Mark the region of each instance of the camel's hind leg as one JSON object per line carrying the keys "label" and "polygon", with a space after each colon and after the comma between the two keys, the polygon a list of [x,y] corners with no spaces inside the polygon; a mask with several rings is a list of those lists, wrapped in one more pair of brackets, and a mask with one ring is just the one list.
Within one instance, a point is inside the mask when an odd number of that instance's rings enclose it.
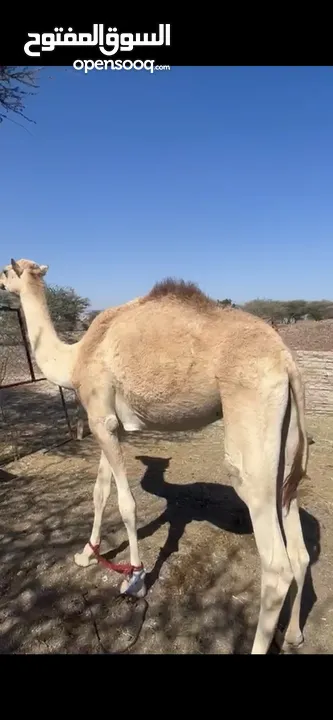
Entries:
{"label": "camel's hind leg", "polygon": [[266,654],[273,639],[282,607],[293,577],[280,526],[277,508],[277,479],[279,463],[282,424],[288,397],[288,381],[278,378],[273,386],[254,390],[247,390],[243,388],[230,394],[222,389],[223,409],[225,424],[225,445],[226,463],[233,477],[235,490],[247,505],[251,516],[255,539],[261,561],[261,599],[258,623],[251,654]]}
{"label": "camel's hind leg", "polygon": [[309,556],[304,542],[297,499],[292,499],[288,515],[283,519],[283,523],[287,544],[287,550],[294,577],[290,590],[291,612],[290,619],[284,635],[284,641],[282,646],[285,650],[289,647],[298,647],[303,644],[303,634],[300,628],[300,612],[303,589],[307,570],[309,563]]}
{"label": "camel's hind leg", "polygon": [[[290,601],[291,599],[291,614],[288,626],[287,626],[284,639],[284,647],[299,647],[303,642],[303,635],[300,628],[300,614],[302,594],[307,570],[309,563],[309,555],[305,545],[299,513],[298,501],[297,497],[292,499],[288,513],[283,513],[282,521],[286,538],[287,550],[294,576],[294,581],[291,586]],[[300,473],[301,469],[300,465],[293,466],[299,443],[299,432],[297,418],[296,407],[293,398],[291,398],[291,411],[286,446],[284,476],[287,477],[292,472],[297,473],[296,482],[300,479]]]}

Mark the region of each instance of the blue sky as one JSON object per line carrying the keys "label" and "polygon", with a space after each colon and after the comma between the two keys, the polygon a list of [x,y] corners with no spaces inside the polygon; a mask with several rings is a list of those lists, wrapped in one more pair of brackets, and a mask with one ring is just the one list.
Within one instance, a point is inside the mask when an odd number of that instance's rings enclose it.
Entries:
{"label": "blue sky", "polygon": [[147,292],[155,281],[169,275],[193,280],[212,296],[242,302],[256,297],[277,298],[333,298],[333,69],[322,67],[263,67],[173,68],[168,72],[93,71],[86,75],[71,68],[48,68],[42,72],[39,93],[28,101],[27,112],[37,125],[24,123],[28,130],[6,121],[0,127],[0,173],[1,195],[0,230],[0,266],[12,257],[25,257],[50,265],[47,282],[73,287],[81,294],[89,297],[94,309],[120,303]]}

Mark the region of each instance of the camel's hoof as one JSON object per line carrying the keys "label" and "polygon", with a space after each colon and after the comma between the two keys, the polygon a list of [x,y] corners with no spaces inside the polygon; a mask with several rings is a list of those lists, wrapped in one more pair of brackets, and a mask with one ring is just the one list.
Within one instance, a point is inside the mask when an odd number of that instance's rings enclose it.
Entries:
{"label": "camel's hoof", "polygon": [[302,633],[292,642],[288,641],[285,637],[283,633],[277,628],[275,635],[275,641],[281,651],[285,653],[292,653],[300,648],[304,643],[304,637]]}
{"label": "camel's hoof", "polygon": [[300,648],[304,645],[304,639],[303,635],[301,635],[295,640],[297,641],[290,642],[287,640],[285,638],[282,647],[283,652],[288,653],[292,653]]}
{"label": "camel's hoof", "polygon": [[80,567],[87,567],[91,565],[97,564],[97,560],[94,556],[90,556],[83,551],[84,552],[78,553],[77,552],[74,556],[74,562]]}
{"label": "camel's hoof", "polygon": [[143,598],[147,593],[145,582],[146,573],[143,569],[137,572],[133,572],[133,575],[129,578],[124,579],[121,584],[120,591],[121,595],[129,595],[133,597],[139,598]]}

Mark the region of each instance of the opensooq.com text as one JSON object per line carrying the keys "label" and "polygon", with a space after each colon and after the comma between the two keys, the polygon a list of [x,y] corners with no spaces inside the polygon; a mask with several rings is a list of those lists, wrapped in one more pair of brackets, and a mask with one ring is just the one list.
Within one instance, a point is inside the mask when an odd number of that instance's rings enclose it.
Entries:
{"label": "opensooq.com text", "polygon": [[123,61],[119,60],[99,60],[95,61],[91,60],[79,60],[79,59],[73,62],[73,68],[76,70],[84,70],[85,75],[92,70],[144,70],[149,72],[152,74],[156,71],[165,71],[171,69],[169,65],[155,65],[155,60],[147,60],[143,61],[139,60],[132,61],[128,60]]}

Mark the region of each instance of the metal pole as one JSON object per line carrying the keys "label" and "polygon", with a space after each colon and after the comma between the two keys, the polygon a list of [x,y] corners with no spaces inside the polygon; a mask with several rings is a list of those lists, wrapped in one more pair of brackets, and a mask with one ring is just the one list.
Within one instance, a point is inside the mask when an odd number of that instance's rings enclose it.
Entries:
{"label": "metal pole", "polygon": [[28,363],[32,380],[35,381],[36,379],[33,366],[28,343],[26,336],[25,330],[24,323],[21,310],[22,309],[18,308],[17,311],[20,327],[23,341],[26,353]]}
{"label": "metal pole", "polygon": [[71,439],[75,440],[74,439],[74,434],[71,426],[70,419],[68,413],[67,407],[62,388],[61,386],[58,386],[59,388],[60,395],[66,419],[68,428],[70,435]]}
{"label": "metal pole", "polygon": [[1,389],[17,387],[23,385],[30,385],[34,383],[35,382],[45,381],[45,377],[40,377],[42,378],[36,378],[35,380],[31,379],[23,381],[14,382],[14,383],[5,384],[1,385]]}

